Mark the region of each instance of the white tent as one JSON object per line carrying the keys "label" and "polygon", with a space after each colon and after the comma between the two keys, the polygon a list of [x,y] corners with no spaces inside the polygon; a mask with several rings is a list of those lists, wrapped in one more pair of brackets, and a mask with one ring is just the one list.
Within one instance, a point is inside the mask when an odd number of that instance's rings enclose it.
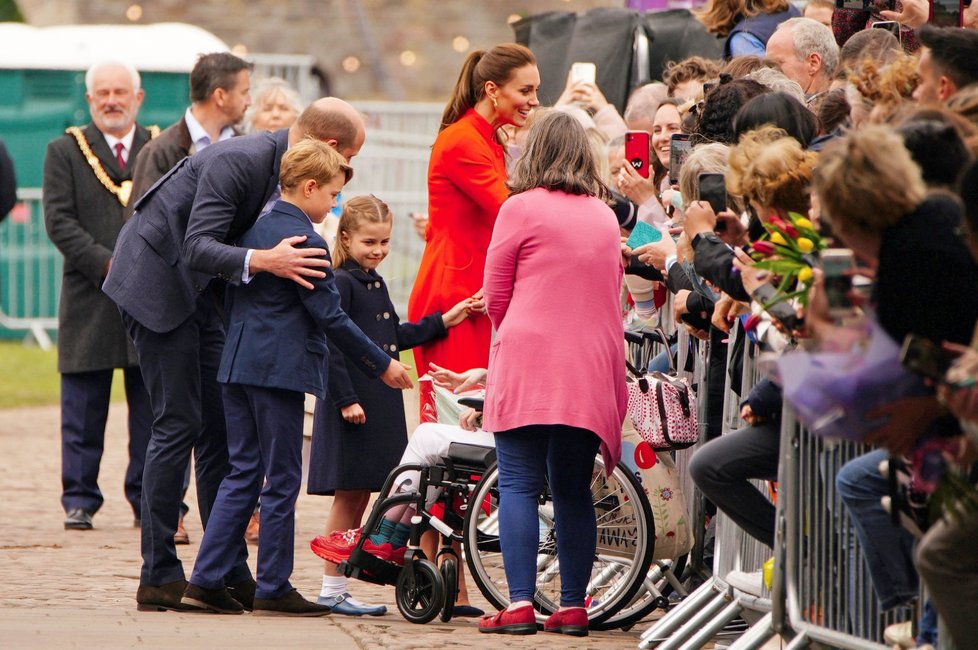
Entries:
{"label": "white tent", "polygon": [[95,63],[107,60],[125,60],[141,71],[178,72],[190,72],[200,54],[229,50],[228,45],[208,31],[192,25],[180,23],[164,23],[145,25],[83,25],[36,27],[19,23],[0,23],[0,69],[86,70]]}

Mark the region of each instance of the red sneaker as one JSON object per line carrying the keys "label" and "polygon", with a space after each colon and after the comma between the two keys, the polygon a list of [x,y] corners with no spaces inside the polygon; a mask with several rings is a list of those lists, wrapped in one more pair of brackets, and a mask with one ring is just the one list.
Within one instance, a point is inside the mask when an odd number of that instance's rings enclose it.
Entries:
{"label": "red sneaker", "polygon": [[564,610],[560,610],[551,615],[544,623],[544,631],[547,632],[565,634],[573,636],[588,636],[588,619],[586,611],[583,607],[577,607]]}
{"label": "red sneaker", "polygon": [[401,546],[403,547],[392,548],[391,557],[389,561],[400,566],[404,565],[406,550],[407,552],[407,546]]}
{"label": "red sneaker", "polygon": [[378,545],[373,543],[368,537],[363,543],[362,550],[384,561],[390,562],[393,551],[392,546],[388,541]]}
{"label": "red sneaker", "polygon": [[493,615],[484,616],[479,622],[479,632],[484,633],[490,633],[520,635],[531,635],[536,633],[537,629],[533,607],[529,604],[511,611],[503,610]]}
{"label": "red sneaker", "polygon": [[338,564],[348,559],[353,549],[359,541],[362,529],[353,529],[345,531],[335,531],[328,536],[318,536],[310,541],[310,547],[313,553],[323,559],[333,563]]}

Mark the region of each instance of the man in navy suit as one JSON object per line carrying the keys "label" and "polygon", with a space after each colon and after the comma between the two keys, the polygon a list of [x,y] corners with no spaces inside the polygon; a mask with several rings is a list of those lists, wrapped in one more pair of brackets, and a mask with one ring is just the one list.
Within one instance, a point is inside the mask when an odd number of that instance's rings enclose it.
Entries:
{"label": "man in navy suit", "polygon": [[[223,388],[228,425],[228,443],[232,472],[223,480],[182,603],[221,613],[241,613],[243,608],[227,590],[225,578],[233,568],[235,547],[243,535],[260,493],[262,500],[257,581],[254,603],[254,615],[316,616],[330,613],[330,607],[305,600],[290,584],[294,549],[294,508],[301,484],[304,392],[324,397],[328,351],[325,333],[364,372],[396,388],[406,379],[406,370],[369,339],[344,313],[331,271],[325,279],[313,279],[314,290],[297,288],[292,281],[261,273],[253,282],[230,289],[228,335],[218,375]],[[271,247],[289,236],[307,236],[307,244],[318,248],[326,245],[313,229],[335,205],[337,195],[353,173],[340,154],[322,142],[306,140],[290,148],[281,161],[281,200],[242,237],[241,246]]]}
{"label": "man in navy suit", "polygon": [[[278,197],[279,160],[289,146],[308,136],[328,143],[349,161],[359,150],[366,136],[362,119],[351,105],[336,98],[323,98],[309,106],[290,129],[224,141],[180,162],[155,184],[135,205],[135,212],[119,234],[112,266],[102,288],[119,306],[136,347],[154,413],[153,429],[145,463],[142,499],[142,569],[136,597],[139,610],[154,611],[188,609],[180,602],[187,582],[173,542],[179,512],[183,473],[193,448],[200,516],[205,529],[218,489],[229,469],[224,412],[216,375],[225,337],[222,302],[225,284],[248,282],[256,273],[267,272],[293,280],[310,290],[314,287],[304,278],[323,278],[328,264],[325,248],[297,247],[306,237],[289,237],[267,250],[243,249],[232,245]],[[249,609],[253,604],[255,583],[246,564],[247,550],[242,536],[226,580],[230,593]]]}

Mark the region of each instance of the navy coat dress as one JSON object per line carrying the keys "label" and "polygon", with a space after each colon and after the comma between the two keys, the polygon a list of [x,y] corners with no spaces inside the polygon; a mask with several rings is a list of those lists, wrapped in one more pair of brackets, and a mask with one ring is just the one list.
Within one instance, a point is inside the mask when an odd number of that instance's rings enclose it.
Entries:
{"label": "navy coat dress", "polygon": [[[407,434],[402,393],[346,363],[344,356],[330,343],[327,397],[317,400],[312,437],[310,465],[307,487],[309,494],[332,495],[337,490],[380,490],[390,471],[398,465],[407,441]],[[341,306],[364,333],[393,358],[398,358],[400,351],[447,335],[440,312],[426,316],[417,323],[400,323],[383,279],[374,271],[363,271],[355,261],[347,261],[336,273],[336,285],[340,294]],[[354,403],[360,403],[366,415],[365,424],[351,424],[342,419],[340,409]]]}

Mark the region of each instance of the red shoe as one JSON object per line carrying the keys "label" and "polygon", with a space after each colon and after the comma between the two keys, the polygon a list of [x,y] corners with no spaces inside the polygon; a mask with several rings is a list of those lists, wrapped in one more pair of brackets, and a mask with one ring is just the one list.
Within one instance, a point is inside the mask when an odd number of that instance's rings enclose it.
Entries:
{"label": "red shoe", "polygon": [[318,536],[310,541],[310,548],[314,554],[327,561],[338,564],[348,559],[353,549],[359,541],[362,529],[352,529],[344,531],[335,531],[328,536]]}
{"label": "red shoe", "polygon": [[389,561],[400,566],[404,565],[406,550],[407,552],[407,546],[401,546],[403,547],[392,548],[391,557]]}
{"label": "red shoe", "polygon": [[520,635],[531,635],[536,633],[537,629],[533,607],[529,604],[511,611],[503,610],[493,615],[484,616],[479,622],[479,632],[484,633],[490,633]]}
{"label": "red shoe", "polygon": [[[393,548],[390,542],[385,542],[379,545],[374,544],[368,537],[363,543],[362,548],[363,551],[372,555],[383,561],[390,562],[392,558]],[[403,554],[402,556],[402,564],[403,562]]]}
{"label": "red shoe", "polygon": [[588,636],[588,619],[586,611],[583,607],[577,607],[564,610],[560,610],[551,615],[544,623],[544,631],[547,632],[564,634],[574,636]]}

